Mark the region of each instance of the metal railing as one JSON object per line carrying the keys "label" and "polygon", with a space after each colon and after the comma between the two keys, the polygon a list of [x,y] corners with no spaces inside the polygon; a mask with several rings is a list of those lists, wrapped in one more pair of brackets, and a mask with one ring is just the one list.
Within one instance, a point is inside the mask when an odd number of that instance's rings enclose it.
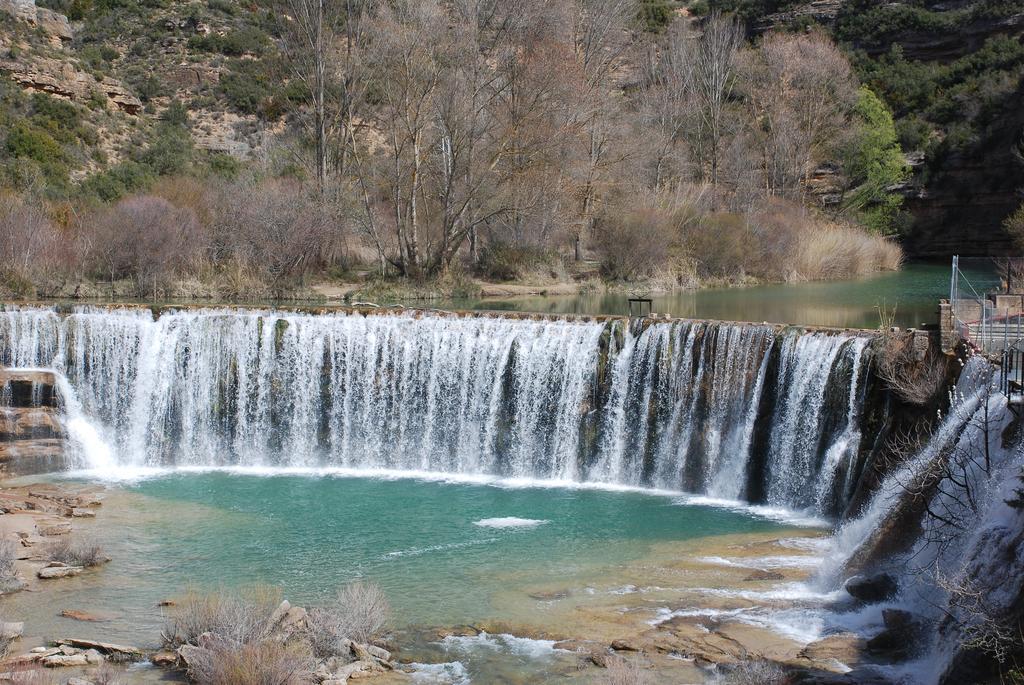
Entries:
{"label": "metal railing", "polygon": [[959,257],[953,256],[950,294],[951,314],[954,326],[960,337],[977,350],[989,354],[998,355],[1005,349],[1024,349],[1024,296],[980,292],[961,271]]}

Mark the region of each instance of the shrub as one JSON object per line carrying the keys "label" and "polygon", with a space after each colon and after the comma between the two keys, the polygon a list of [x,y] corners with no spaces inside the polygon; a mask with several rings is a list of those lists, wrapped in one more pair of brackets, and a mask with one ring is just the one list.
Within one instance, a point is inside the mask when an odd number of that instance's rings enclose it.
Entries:
{"label": "shrub", "polygon": [[155,137],[141,156],[140,161],[148,167],[155,175],[162,176],[180,174],[186,171],[190,164],[193,151],[191,135],[184,126],[165,122],[158,127]]}
{"label": "shrub", "polygon": [[88,197],[95,197],[105,202],[113,202],[133,192],[146,188],[153,180],[151,173],[147,168],[136,162],[128,160],[87,178],[79,185],[79,194]]}
{"label": "shrub", "polygon": [[326,607],[316,608],[310,611],[307,618],[308,638],[316,656],[322,658],[344,655],[349,651],[343,643],[347,640],[365,643],[379,635],[386,627],[390,610],[388,602],[382,590],[376,584],[357,581],[349,584],[340,590],[332,603]]}
{"label": "shrub", "polygon": [[224,186],[214,204],[219,210],[213,221],[213,242],[224,247],[223,253],[244,265],[263,282],[273,288],[303,277],[311,267],[318,265],[321,252],[337,229],[338,218],[331,214],[330,208],[312,200],[306,188],[296,181],[277,180],[256,186],[236,184]]}
{"label": "shrub", "polygon": [[756,263],[759,252],[749,224],[742,215],[731,213],[716,213],[705,216],[685,233],[684,242],[687,251],[695,261],[698,275],[704,278],[742,280]]}
{"label": "shrub", "polygon": [[101,210],[85,221],[81,228],[89,246],[88,261],[92,271],[113,281],[124,277],[134,280],[138,296],[156,295],[164,293],[171,280],[196,266],[206,249],[203,234],[193,212],[175,207],[162,198],[144,195],[126,199],[112,207]]}
{"label": "shrub", "polygon": [[784,685],[789,681],[783,668],[767,660],[759,659],[758,660],[742,661],[728,669],[721,681],[722,685]]}
{"label": "shrub", "polygon": [[21,582],[17,575],[16,562],[18,555],[18,545],[14,542],[10,540],[2,540],[0,543],[0,593],[8,592],[21,586]]}
{"label": "shrub", "polygon": [[65,155],[61,146],[48,132],[32,125],[25,120],[19,120],[14,123],[7,136],[6,143],[6,149],[9,155],[14,158],[26,158],[37,162],[49,182],[65,182],[68,175],[68,169]]}
{"label": "shrub", "polygon": [[13,294],[23,296],[32,295],[37,283],[55,272],[66,272],[74,267],[74,248],[41,210],[33,203],[28,203],[17,197],[0,193],[0,234],[6,237],[0,241],[0,279]]}
{"label": "shrub", "polygon": [[87,540],[75,540],[68,535],[59,540],[51,543],[45,548],[45,555],[49,560],[66,564],[70,566],[92,567],[105,563],[107,560],[100,545]]}
{"label": "shrub", "polygon": [[292,643],[282,643],[271,640],[239,645],[226,640],[215,639],[205,641],[204,650],[195,653],[189,659],[189,676],[197,685],[305,685],[313,682],[310,673],[314,666],[307,645]]}
{"label": "shrub", "polygon": [[663,268],[669,259],[673,247],[677,242],[671,217],[654,207],[643,207],[621,214],[607,213],[601,216],[595,226],[595,241],[603,275],[613,280],[629,282],[637,281],[651,277]]}
{"label": "shrub", "polygon": [[561,264],[557,254],[545,249],[530,245],[515,245],[501,241],[491,242],[481,253],[476,268],[479,275],[485,278],[496,280],[513,280],[522,278],[531,272],[544,271],[555,273],[560,269]]}
{"label": "shrub", "polygon": [[269,38],[263,31],[254,27],[243,27],[221,35],[212,33],[204,36],[194,36],[189,41],[189,47],[197,50],[220,53],[227,56],[238,57],[248,54],[261,55],[269,45]]}
{"label": "shrub", "polygon": [[167,646],[176,647],[184,644],[197,645],[201,635],[207,633],[237,644],[245,644],[259,642],[267,636],[270,628],[269,621],[281,601],[280,592],[275,589],[264,586],[256,586],[241,592],[222,592],[203,594],[190,589],[183,600],[177,606],[173,616],[164,629],[163,638]]}
{"label": "shrub", "polygon": [[639,8],[639,17],[641,25],[648,31],[655,32],[663,30],[671,21],[673,17],[673,8],[671,4],[665,0],[641,0]]}
{"label": "shrub", "polygon": [[607,685],[650,685],[654,682],[642,668],[638,660],[634,659],[629,660],[616,656],[607,659],[607,668],[601,681]]}

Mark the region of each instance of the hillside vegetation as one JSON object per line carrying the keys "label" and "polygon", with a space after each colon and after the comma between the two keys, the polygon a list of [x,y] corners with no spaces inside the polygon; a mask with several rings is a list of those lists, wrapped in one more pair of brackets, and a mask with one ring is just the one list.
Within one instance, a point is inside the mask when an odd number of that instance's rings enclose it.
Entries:
{"label": "hillside vegetation", "polygon": [[912,222],[903,205],[911,173],[900,144],[917,148],[904,106],[894,100],[889,77],[876,74],[884,60],[841,49],[827,30],[783,25],[755,36],[748,29],[761,10],[737,6],[727,15],[657,0],[375,2],[98,0],[0,0],[0,232],[0,287],[9,295],[257,298],[307,295],[304,284],[358,281],[364,291],[396,278],[430,291],[471,294],[478,279],[543,283],[576,280],[642,289],[849,277],[898,266],[902,253],[893,239]]}

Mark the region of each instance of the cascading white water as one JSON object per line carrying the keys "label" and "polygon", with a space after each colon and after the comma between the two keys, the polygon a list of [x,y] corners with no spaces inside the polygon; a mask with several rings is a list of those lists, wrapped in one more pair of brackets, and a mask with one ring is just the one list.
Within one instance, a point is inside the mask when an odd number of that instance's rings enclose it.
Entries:
{"label": "cascading white water", "polygon": [[[832,512],[837,504],[793,488],[817,480],[830,492],[838,464],[858,448],[861,367],[869,338],[829,333],[780,332],[769,326],[683,322],[609,323],[403,313],[354,314],[212,309],[166,312],[156,318],[146,309],[77,308],[66,314],[49,308],[9,308],[0,313],[0,365],[51,367],[65,375],[82,411],[110,446],[117,465],[189,465],[334,466],[420,470],[639,485],[749,499],[752,481],[773,504]],[[845,421],[827,421],[829,383],[841,393]]]}
{"label": "cascading white water", "polygon": [[[923,447],[888,474],[860,516],[843,524],[835,534],[817,579],[823,589],[839,587],[850,573],[881,568],[898,576],[900,590],[888,604],[911,612],[928,630],[915,646],[914,659],[900,668],[901,682],[926,685],[966,682],[964,673],[955,671],[957,650],[980,645],[991,650],[997,646],[995,620],[1013,619],[1016,605],[1024,595],[1024,558],[1020,553],[1020,542],[1024,535],[1024,508],[1012,505],[1024,475],[1024,442],[1009,429],[1018,420],[998,386],[993,365],[978,356],[968,360],[951,397],[950,408]],[[866,623],[866,638],[883,628],[880,621]],[[875,553],[876,545],[891,550],[894,537],[903,538],[895,548],[903,551]],[[880,607],[875,607],[875,616],[881,617]]]}

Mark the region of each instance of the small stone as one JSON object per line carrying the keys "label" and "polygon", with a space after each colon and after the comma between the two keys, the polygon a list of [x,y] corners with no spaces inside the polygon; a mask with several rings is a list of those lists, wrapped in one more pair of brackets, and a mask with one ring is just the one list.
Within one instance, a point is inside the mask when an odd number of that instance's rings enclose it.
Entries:
{"label": "small stone", "polygon": [[85,622],[98,622],[110,620],[109,618],[79,610],[69,609],[71,610],[62,610],[59,615],[62,617]]}
{"label": "small stone", "polygon": [[101,653],[94,649],[91,649],[84,652],[84,657],[85,656],[89,664],[94,665],[99,665],[105,661],[104,657]]}
{"label": "small stone", "polygon": [[174,651],[163,649],[155,653],[151,658],[151,662],[155,665],[163,667],[171,667],[175,666],[178,660],[178,656]]}
{"label": "small stone", "polygon": [[595,651],[590,653],[589,658],[594,665],[601,668],[607,668],[609,656],[606,652],[600,651]]}
{"label": "small stone", "polygon": [[71,577],[79,575],[84,569],[80,567],[57,566],[59,567],[47,567],[39,570],[37,573],[38,578],[43,579],[53,579]]}
{"label": "small stone", "polygon": [[75,518],[93,518],[97,515],[95,512],[89,509],[79,508],[73,508],[71,511],[71,516]]}

